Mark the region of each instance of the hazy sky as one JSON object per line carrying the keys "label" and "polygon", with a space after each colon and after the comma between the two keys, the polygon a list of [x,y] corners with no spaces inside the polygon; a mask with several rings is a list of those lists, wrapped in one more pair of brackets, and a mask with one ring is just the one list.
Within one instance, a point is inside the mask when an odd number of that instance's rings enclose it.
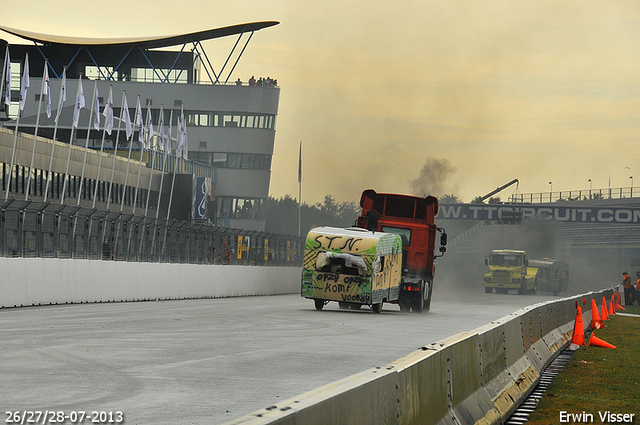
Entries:
{"label": "hazy sky", "polygon": [[[339,201],[359,200],[361,191],[370,187],[380,192],[455,194],[466,202],[518,177],[520,192],[548,192],[553,181],[553,190],[588,189],[591,178],[595,188],[630,186],[632,174],[640,187],[640,12],[640,1],[517,1],[409,0],[398,3],[377,0],[271,1],[244,1],[136,2],[116,0],[101,2],[70,0],[61,3],[27,0],[4,3],[2,25],[38,32],[91,37],[119,37],[143,35],[172,35],[255,21],[274,20],[281,24],[256,33],[231,79],[247,80],[251,75],[278,78],[281,92],[271,184],[271,196],[297,195],[298,143],[303,141],[303,202],[316,203],[330,193]],[[235,37],[202,43],[217,70],[221,67]],[[514,191],[509,188],[501,194],[503,201]],[[14,43],[16,39],[0,32],[0,37]]]}

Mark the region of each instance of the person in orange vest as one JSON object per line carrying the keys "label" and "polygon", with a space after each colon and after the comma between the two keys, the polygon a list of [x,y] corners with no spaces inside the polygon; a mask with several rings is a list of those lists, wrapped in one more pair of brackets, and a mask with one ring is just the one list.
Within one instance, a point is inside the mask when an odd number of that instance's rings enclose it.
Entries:
{"label": "person in orange vest", "polygon": [[634,294],[635,293],[631,292],[635,290],[632,285],[631,278],[625,270],[623,273],[623,282],[622,282],[624,290],[625,302],[625,306],[632,306],[634,301]]}
{"label": "person in orange vest", "polygon": [[636,272],[637,280],[635,286],[635,298],[639,305],[640,307],[640,272]]}

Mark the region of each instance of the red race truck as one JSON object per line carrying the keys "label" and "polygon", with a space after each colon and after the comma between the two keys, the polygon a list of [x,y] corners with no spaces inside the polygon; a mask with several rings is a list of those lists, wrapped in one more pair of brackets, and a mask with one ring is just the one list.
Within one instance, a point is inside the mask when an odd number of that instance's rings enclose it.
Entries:
{"label": "red race truck", "polygon": [[[420,197],[397,194],[376,193],[373,189],[363,191],[360,201],[362,209],[361,215],[357,218],[355,226],[372,231],[400,234],[403,246],[402,265],[402,273],[399,298],[396,302],[404,312],[412,309],[415,312],[429,311],[432,296],[434,275],[435,271],[434,259],[443,256],[446,250],[447,236],[444,229],[436,227],[434,220],[438,210],[438,199],[432,196]],[[436,232],[441,232],[439,255],[434,254],[436,246]]]}

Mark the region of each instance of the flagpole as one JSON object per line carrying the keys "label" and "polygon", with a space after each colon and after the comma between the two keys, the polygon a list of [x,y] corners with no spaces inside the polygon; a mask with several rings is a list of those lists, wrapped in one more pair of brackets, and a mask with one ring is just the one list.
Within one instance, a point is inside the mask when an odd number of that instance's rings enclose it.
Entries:
{"label": "flagpole", "polygon": [[[96,128],[99,132],[99,111],[95,111],[94,110],[94,106],[98,99],[97,92],[97,78],[94,82],[94,88],[89,117],[89,121],[87,129],[87,134],[85,144],[85,149],[79,187],[79,192],[77,196],[77,206],[80,206],[80,201],[82,197],[82,191],[84,179],[88,149],[91,127],[91,120],[94,119],[94,129],[95,127],[96,118],[98,122],[98,127]],[[97,114],[94,118],[94,112]]]}
{"label": "flagpole", "polygon": [[[130,167],[130,162],[132,151],[133,139],[129,142],[129,147],[127,161],[127,166],[125,174],[125,178],[123,186],[123,191],[121,199],[121,203],[120,212],[124,211],[123,210],[127,184],[129,171]],[[125,119],[126,127],[125,133],[126,137],[127,142],[130,136],[129,132],[131,127],[130,118]],[[128,105],[126,109],[126,117],[130,117],[128,113]]]}
{"label": "flagpole", "polygon": [[[14,138],[10,166],[5,199],[8,199],[8,196],[11,185],[11,181],[12,177],[15,158],[15,154],[17,143],[17,136],[19,127],[19,123],[22,111],[24,107],[24,101],[21,101],[19,105],[18,112],[14,134]],[[26,96],[26,87],[23,86],[27,83],[26,86],[28,87],[28,66],[25,66],[25,68],[21,82],[21,98],[24,89]],[[26,53],[25,58],[25,64],[29,63],[28,62],[28,53]],[[27,77],[25,80],[25,75],[27,75]],[[10,90],[10,86],[8,89]]]}
{"label": "flagpole", "polygon": [[[168,222],[170,218],[171,207],[173,195],[173,191],[175,182],[176,171],[177,171],[179,161],[177,153],[180,143],[180,119],[178,119],[178,129],[176,150],[176,154],[173,169],[172,181],[170,191],[170,196],[168,204],[167,215],[165,219],[165,232],[163,240],[162,251],[162,256],[164,256],[165,249],[168,229]],[[171,140],[171,128],[170,126],[169,136],[169,140]],[[171,111],[171,118],[173,114],[173,108]],[[172,120],[169,122],[172,123]]]}
{"label": "flagpole", "polygon": [[84,98],[84,94],[82,86],[82,73],[80,73],[78,80],[78,87],[76,96],[72,126],[69,142],[68,155],[65,173],[64,175],[63,188],[61,197],[61,201],[60,205],[64,205],[64,200],[66,189],[68,177],[68,173],[70,164],[70,158],[72,150],[73,139],[74,135],[74,131],[79,124],[79,120],[80,112],[81,108],[85,106]]}
{"label": "flagpole", "polygon": [[[143,126],[141,120],[140,95],[138,95],[136,109],[136,114],[135,123],[139,128],[139,135],[138,140],[141,144],[139,159],[139,164],[138,168],[136,188],[134,196],[133,208],[132,212],[135,216],[135,212],[137,205],[137,199],[139,190],[140,176],[143,157],[144,150],[144,146],[142,143],[144,139],[144,131]],[[133,139],[132,142],[133,145]]]}
{"label": "flagpole", "polygon": [[36,122],[34,134],[32,151],[29,169],[29,174],[25,191],[25,201],[29,200],[28,199],[33,171],[33,165],[36,145],[41,111],[42,102],[42,98],[44,94],[45,80],[45,74],[47,71],[47,64],[49,60],[45,59],[44,64],[44,68],[42,82],[41,86],[40,99],[38,103]]}
{"label": "flagpole", "polygon": [[44,202],[47,202],[48,192],[50,186],[52,170],[52,164],[53,160],[56,141],[56,137],[58,128],[59,118],[63,104],[66,99],[66,67],[64,67],[63,72],[60,95],[59,98],[58,107],[55,120],[51,151],[50,158],[50,162],[47,174],[47,179],[44,198]]}
{"label": "flagpole", "polygon": [[10,165],[6,191],[5,198],[7,201],[9,192],[11,186],[11,182],[13,171],[15,155],[16,146],[17,142],[17,137],[18,129],[21,115],[21,111],[18,107],[18,113],[16,121],[16,126],[14,130],[14,138]]}
{"label": "flagpole", "polygon": [[[96,177],[96,181],[92,203],[92,208],[95,208],[96,203],[97,199],[98,189],[100,185],[100,179],[101,164],[103,156],[104,146],[107,130],[107,122],[105,122],[105,126],[103,129],[103,136],[102,136],[99,160]],[[112,102],[112,84],[110,84],[109,98],[105,104],[105,108],[103,114],[105,114],[106,119],[109,120],[105,112],[112,114],[112,111],[109,112],[107,108],[111,108],[113,106],[108,102]]]}
{"label": "flagpole", "polygon": [[151,170],[148,187],[146,203],[144,216],[146,217],[147,215],[149,203],[150,201],[151,187],[153,176],[153,171],[155,163],[156,156],[156,152],[151,147],[150,142],[153,135],[153,131],[151,119],[150,104],[148,102],[147,125],[148,129],[147,132],[147,136],[145,142],[146,147],[150,153],[153,151],[151,158]]}
{"label": "flagpole", "polygon": [[[164,131],[163,116],[163,106],[161,103],[161,120],[159,125],[159,129],[161,141],[163,148],[163,161],[161,177],[159,195],[156,211],[156,218],[158,220],[161,201],[162,190],[166,164],[167,155]],[[171,111],[170,119],[172,119],[173,109]]]}
{"label": "flagpole", "polygon": [[[7,76],[7,68],[11,66],[6,63],[9,59],[10,62],[9,51],[9,44],[7,44],[5,53],[3,70],[2,71],[2,79],[0,82],[0,94],[1,96],[3,92],[2,88],[4,88],[10,91],[10,87],[7,87],[5,80]],[[8,98],[7,97],[6,91],[3,98],[4,99]],[[5,106],[8,108],[9,104],[8,106],[5,101]],[[7,117],[8,115],[8,109],[7,110]],[[9,94],[9,99],[10,97],[10,92]]]}
{"label": "flagpole", "polygon": [[123,119],[124,107],[125,102],[126,90],[123,90],[123,99],[121,103],[121,116],[119,121],[118,126],[114,148],[114,154],[112,166],[112,172],[110,180],[109,187],[106,210],[110,210],[109,209],[111,198],[113,182],[115,171],[115,167],[117,156],[117,152],[120,132]]}
{"label": "flagpole", "polygon": [[302,184],[301,186],[302,180],[302,141],[300,141],[299,154],[298,180],[298,184],[299,188],[298,193],[298,237],[302,236],[301,235],[301,190]]}

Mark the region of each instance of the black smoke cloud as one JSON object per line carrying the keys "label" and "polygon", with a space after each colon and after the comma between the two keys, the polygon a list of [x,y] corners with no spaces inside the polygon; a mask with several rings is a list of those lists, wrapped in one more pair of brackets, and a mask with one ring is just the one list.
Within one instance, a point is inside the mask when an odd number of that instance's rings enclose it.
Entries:
{"label": "black smoke cloud", "polygon": [[453,194],[457,189],[456,185],[452,186],[447,184],[448,179],[457,171],[456,167],[452,166],[448,159],[440,159],[428,157],[417,178],[410,183],[412,193],[417,196],[423,196],[427,195],[440,196],[447,194]]}

